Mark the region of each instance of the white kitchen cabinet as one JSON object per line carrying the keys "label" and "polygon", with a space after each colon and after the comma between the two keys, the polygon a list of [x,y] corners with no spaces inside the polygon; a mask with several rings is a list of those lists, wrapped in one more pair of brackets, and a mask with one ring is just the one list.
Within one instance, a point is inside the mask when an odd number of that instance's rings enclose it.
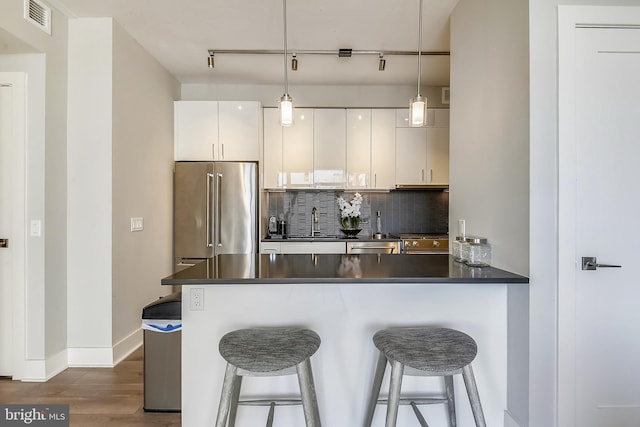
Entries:
{"label": "white kitchen cabinet", "polygon": [[219,144],[217,160],[234,161],[259,161],[260,133],[260,103],[255,101],[219,101],[218,110],[219,117],[218,122],[218,129],[219,135],[218,140]]}
{"label": "white kitchen cabinet", "polygon": [[413,128],[407,127],[396,128],[396,185],[414,185],[427,184],[427,128],[423,127],[417,127]]}
{"label": "white kitchen cabinet", "polygon": [[263,126],[264,130],[263,141],[263,160],[262,164],[263,176],[263,187],[267,189],[276,189],[283,188],[285,175],[283,168],[283,128],[279,122],[279,110],[276,108],[264,108],[263,113]]}
{"label": "white kitchen cabinet", "polygon": [[[449,109],[444,109],[440,108],[436,109],[428,109],[427,110],[426,127],[449,127]],[[411,127],[409,123],[409,109],[408,108],[404,109],[396,109],[396,127]]]}
{"label": "white kitchen cabinet", "polygon": [[175,160],[214,161],[221,160],[244,161],[258,161],[260,144],[260,102],[210,101],[175,101],[174,106],[174,132]]}
{"label": "white kitchen cabinet", "polygon": [[427,184],[449,184],[449,127],[435,127],[433,128],[427,128]]}
{"label": "white kitchen cabinet", "polygon": [[313,109],[305,108],[296,108],[294,111],[294,125],[283,128],[282,163],[284,177],[284,181],[283,185],[289,188],[309,188],[313,186],[314,182],[314,161],[313,138],[314,120]]}
{"label": "white kitchen cabinet", "polygon": [[346,254],[346,243],[338,241],[324,242],[313,241],[311,242],[281,242],[281,253],[288,254],[318,254],[323,253],[342,254]]}
{"label": "white kitchen cabinet", "polygon": [[372,110],[368,109],[346,109],[347,117],[346,154],[347,188],[358,189],[365,189],[370,187],[371,181],[372,128]]}
{"label": "white kitchen cabinet", "polygon": [[314,109],[313,138],[313,160],[314,182],[314,187],[333,188],[344,188],[346,183],[346,109]]}
{"label": "white kitchen cabinet", "polygon": [[174,150],[175,160],[201,160],[206,161],[217,160],[217,152],[219,147],[218,132],[218,101],[176,101],[174,104]]}
{"label": "white kitchen cabinet", "polygon": [[281,253],[281,242],[260,242],[260,253],[263,254],[268,254],[272,253],[277,254]]}
{"label": "white kitchen cabinet", "polygon": [[391,189],[395,188],[396,180],[396,136],[395,131],[396,113],[394,109],[373,109],[371,112],[371,181],[370,188],[375,189]]}

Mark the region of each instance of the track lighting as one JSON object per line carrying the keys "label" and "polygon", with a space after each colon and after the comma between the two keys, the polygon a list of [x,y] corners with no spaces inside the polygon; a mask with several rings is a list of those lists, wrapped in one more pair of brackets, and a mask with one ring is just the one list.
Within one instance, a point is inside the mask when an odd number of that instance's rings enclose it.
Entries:
{"label": "track lighting", "polygon": [[291,64],[291,68],[293,71],[297,71],[298,69],[298,62],[296,54],[294,53],[292,56]]}
{"label": "track lighting", "polygon": [[386,64],[386,60],[384,59],[384,55],[381,53],[379,56],[379,71],[384,71],[385,69]]}
{"label": "track lighting", "polygon": [[425,126],[427,113],[427,99],[421,96],[420,91],[421,65],[421,56],[422,34],[422,0],[420,0],[419,7],[419,29],[418,52],[418,63],[417,92],[417,96],[410,99],[410,112],[409,117],[411,126]]}
{"label": "track lighting", "polygon": [[213,50],[209,50],[208,53],[209,53],[208,60],[208,67],[210,68],[214,68],[215,64],[214,59],[214,52]]}

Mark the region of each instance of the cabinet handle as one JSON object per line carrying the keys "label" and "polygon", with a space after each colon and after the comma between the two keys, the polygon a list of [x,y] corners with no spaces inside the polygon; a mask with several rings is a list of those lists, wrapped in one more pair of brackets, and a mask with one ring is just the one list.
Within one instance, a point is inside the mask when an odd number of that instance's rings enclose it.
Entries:
{"label": "cabinet handle", "polygon": [[421,182],[424,182],[425,180],[425,170],[423,169],[421,169]]}
{"label": "cabinet handle", "polygon": [[429,179],[429,183],[432,183],[433,181],[433,169],[430,169],[429,173],[430,173]]}
{"label": "cabinet handle", "polygon": [[224,161],[224,144],[221,144],[221,157]]}
{"label": "cabinet handle", "polygon": [[377,174],[374,174],[374,188],[377,188]]}
{"label": "cabinet handle", "polygon": [[216,152],[215,145],[217,144],[212,144],[212,159],[216,160]]}

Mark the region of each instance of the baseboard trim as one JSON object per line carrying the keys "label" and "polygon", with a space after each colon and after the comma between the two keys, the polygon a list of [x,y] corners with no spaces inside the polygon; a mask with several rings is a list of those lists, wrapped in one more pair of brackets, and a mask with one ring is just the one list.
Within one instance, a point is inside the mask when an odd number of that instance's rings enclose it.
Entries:
{"label": "baseboard trim", "polygon": [[68,348],[68,367],[114,367],[142,345],[143,341],[143,337],[142,328],[138,329],[117,343],[113,347],[79,348]]}
{"label": "baseboard trim", "polygon": [[113,351],[113,359],[116,365],[118,364],[136,350],[143,344],[143,332],[141,328],[138,329],[123,339],[114,346]]}
{"label": "baseboard trim", "polygon": [[68,368],[68,354],[66,349],[59,352],[50,358],[43,360],[26,360],[24,363],[24,369],[21,381],[26,382],[45,382],[52,378],[61,372]]}
{"label": "baseboard trim", "polygon": [[526,427],[526,425],[522,424],[521,424],[515,420],[512,416],[509,411],[504,411],[504,427]]}

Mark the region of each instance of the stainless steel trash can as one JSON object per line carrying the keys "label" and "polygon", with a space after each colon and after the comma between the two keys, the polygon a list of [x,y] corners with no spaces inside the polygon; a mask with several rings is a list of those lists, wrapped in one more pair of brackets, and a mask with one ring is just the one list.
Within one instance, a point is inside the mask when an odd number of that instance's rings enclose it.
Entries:
{"label": "stainless steel trash can", "polygon": [[144,307],[142,312],[144,352],[143,372],[144,380],[144,410],[154,412],[181,412],[181,293],[180,291],[162,298]]}

